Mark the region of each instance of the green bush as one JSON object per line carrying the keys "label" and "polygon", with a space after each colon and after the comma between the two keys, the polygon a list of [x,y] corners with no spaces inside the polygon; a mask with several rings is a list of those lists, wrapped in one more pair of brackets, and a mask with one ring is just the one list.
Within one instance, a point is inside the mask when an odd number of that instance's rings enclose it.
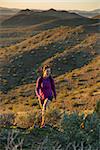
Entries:
{"label": "green bush", "polygon": [[46,123],[52,125],[52,126],[56,126],[57,127],[61,118],[61,113],[60,109],[55,108],[53,107],[49,107],[51,108],[47,109],[45,117],[46,119]]}
{"label": "green bush", "polygon": [[[52,112],[50,108],[50,113],[49,110],[47,114],[50,119],[52,119],[48,122],[52,124],[47,126],[45,129],[37,128],[32,128],[32,130],[31,131],[26,129],[9,129],[1,128],[0,131],[0,148],[4,149],[3,148],[7,147],[7,144],[9,144],[12,142],[12,137],[13,138],[15,144],[14,146],[18,145],[22,146],[22,149],[20,150],[30,150],[28,149],[37,150],[53,150],[51,149],[58,150],[99,150],[99,137],[100,121],[98,116],[96,112],[95,112],[92,114],[90,114],[85,117],[84,114],[80,115],[79,115],[76,113],[71,114],[69,115],[65,112],[61,115],[60,111],[57,109],[52,108]],[[35,123],[39,123],[38,122],[40,119],[40,113],[37,112],[39,111],[35,111],[33,116]],[[13,136],[16,137],[18,137],[19,141],[16,139],[14,139]],[[28,113],[27,115],[29,117],[30,123],[31,121]],[[14,131],[13,135],[12,136],[11,132]],[[19,147],[18,147],[18,150],[21,148]],[[9,135],[11,138],[9,139]],[[55,126],[56,123],[56,127],[53,126]],[[6,142],[9,141],[9,143]],[[8,145],[11,146],[13,145]]]}
{"label": "green bush", "polygon": [[16,114],[15,123],[16,126],[22,128],[30,128],[28,127],[33,126],[34,122],[34,114],[31,114],[27,112],[18,112],[20,113]]}
{"label": "green bush", "polygon": [[95,110],[99,117],[100,115],[100,100],[98,100],[96,104]]}
{"label": "green bush", "polygon": [[3,114],[0,114],[0,127],[6,126],[10,126],[13,125],[15,117],[15,115],[16,114],[12,113],[5,114],[7,113]]}
{"label": "green bush", "polygon": [[89,145],[91,145],[93,150],[98,148],[99,146],[99,126],[100,126],[98,117],[97,117],[96,113],[94,113],[90,115],[88,115],[85,119],[84,115],[78,116],[79,115],[75,113],[70,115],[64,114],[64,115],[61,121],[61,130],[63,131],[64,135],[66,138],[66,143],[70,143],[71,141],[71,144],[74,140],[76,143],[76,144],[80,145],[82,141],[84,144],[85,142],[84,149],[88,150]]}

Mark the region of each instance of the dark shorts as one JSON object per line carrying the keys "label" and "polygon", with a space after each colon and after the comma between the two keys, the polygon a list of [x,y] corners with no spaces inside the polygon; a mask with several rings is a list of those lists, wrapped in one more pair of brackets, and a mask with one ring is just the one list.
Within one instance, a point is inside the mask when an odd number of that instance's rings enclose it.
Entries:
{"label": "dark shorts", "polygon": [[[48,100],[52,101],[53,97],[54,96],[50,96],[49,95]],[[44,100],[46,99],[42,100],[41,101],[42,106],[44,104]]]}
{"label": "dark shorts", "polygon": [[54,96],[50,96],[49,95],[48,100],[52,101],[53,97]]}

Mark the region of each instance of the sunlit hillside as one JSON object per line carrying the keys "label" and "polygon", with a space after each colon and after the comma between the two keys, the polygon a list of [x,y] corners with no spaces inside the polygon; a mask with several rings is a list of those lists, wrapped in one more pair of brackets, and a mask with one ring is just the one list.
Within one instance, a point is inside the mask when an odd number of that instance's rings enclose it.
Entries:
{"label": "sunlit hillside", "polygon": [[[12,16],[3,20],[0,29],[0,128],[1,133],[0,138],[1,142],[0,147],[2,150],[6,148],[5,143],[9,130],[12,130],[12,134],[9,134],[9,138],[14,136],[13,129],[9,128],[16,128],[14,133],[18,133],[19,139],[21,138],[25,139],[25,142],[19,142],[19,149],[21,149],[22,144],[25,150],[34,150],[41,148],[41,150],[45,147],[49,150],[48,147],[51,149],[76,150],[80,150],[80,147],[86,150],[93,148],[93,150],[98,150],[98,137],[100,106],[100,55],[100,32],[99,27],[100,25],[98,16],[90,19],[79,15],[80,14],[73,13],[66,11],[57,11],[53,9],[45,11],[37,11],[26,9],[18,12]],[[41,111],[35,92],[36,80],[39,77],[38,68],[45,64],[49,64],[52,69],[52,75],[55,82],[57,94],[57,101],[53,100],[46,114],[47,130],[40,129]],[[8,147],[15,148],[13,144],[8,141]],[[26,130],[32,126],[33,126],[32,130]],[[2,138],[5,133],[6,139]],[[33,128],[37,127],[37,129]]]}

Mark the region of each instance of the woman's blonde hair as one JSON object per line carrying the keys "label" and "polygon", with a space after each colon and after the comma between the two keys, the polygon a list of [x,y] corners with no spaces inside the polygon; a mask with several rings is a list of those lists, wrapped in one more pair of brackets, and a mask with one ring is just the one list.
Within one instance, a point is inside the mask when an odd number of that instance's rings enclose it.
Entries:
{"label": "woman's blonde hair", "polygon": [[43,72],[47,69],[51,67],[48,65],[44,65],[42,71],[43,69]]}

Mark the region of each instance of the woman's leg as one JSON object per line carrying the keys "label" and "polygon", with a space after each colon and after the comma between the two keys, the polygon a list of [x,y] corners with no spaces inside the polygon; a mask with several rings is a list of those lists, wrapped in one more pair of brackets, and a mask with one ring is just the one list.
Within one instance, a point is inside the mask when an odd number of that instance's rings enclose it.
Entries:
{"label": "woman's leg", "polygon": [[39,104],[42,111],[43,106],[40,99],[37,100],[39,100]]}
{"label": "woman's leg", "polygon": [[44,102],[42,110],[42,121],[41,126],[44,126],[45,124],[45,113],[46,109],[50,102],[50,100],[48,100],[48,98],[44,100]]}

